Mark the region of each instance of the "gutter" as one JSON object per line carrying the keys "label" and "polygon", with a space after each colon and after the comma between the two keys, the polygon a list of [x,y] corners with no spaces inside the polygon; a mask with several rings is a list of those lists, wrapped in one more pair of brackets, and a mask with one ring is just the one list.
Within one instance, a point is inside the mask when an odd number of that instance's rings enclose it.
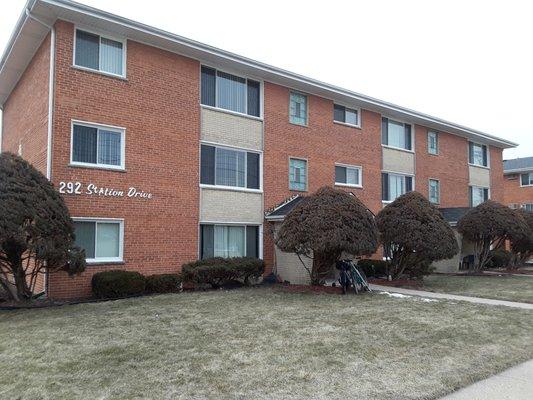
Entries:
{"label": "gutter", "polygon": [[26,8],[25,13],[26,17],[35,21],[48,28],[51,32],[50,45],[50,54],[49,77],[48,109],[47,143],[47,157],[46,176],[48,180],[51,180],[52,149],[53,111],[54,90],[55,60],[55,28],[31,14],[30,8]]}
{"label": "gutter", "polygon": [[[49,181],[51,180],[52,156],[53,121],[54,92],[55,64],[55,50],[56,32],[54,27],[42,21],[33,15],[31,14],[31,10],[28,6],[25,10],[25,12],[27,19],[31,19],[41,24],[50,30],[50,52],[49,75],[48,108],[47,140],[47,153],[46,176]],[[49,281],[48,280],[48,272],[46,271],[44,275],[44,290],[42,295],[46,297],[48,290]],[[32,6],[36,3],[34,0]]]}
{"label": "gutter", "polygon": [[140,32],[176,43],[186,47],[218,57],[234,63],[253,68],[262,72],[311,86],[316,89],[323,90],[343,96],[349,97],[357,101],[366,103],[385,110],[402,114],[413,118],[417,118],[427,123],[444,127],[472,136],[496,143],[505,147],[515,147],[519,144],[500,138],[425,114],[393,104],[335,86],[257,61],[211,46],[162,30],[85,5],[66,0],[39,0],[40,2],[87,15]]}
{"label": "gutter", "polygon": [[15,43],[20,35],[22,28],[26,22],[28,18],[28,10],[32,10],[37,0],[29,0],[26,5],[24,10],[21,14],[9,39],[5,50],[0,61],[0,74],[2,73],[5,66],[6,62],[10,55],[13,49]]}
{"label": "gutter", "polygon": [[524,168],[514,169],[504,170],[504,175],[514,174],[517,173],[521,173],[526,172],[533,171],[533,167],[526,167],[528,168]]}
{"label": "gutter", "polygon": [[[66,0],[29,0],[26,9],[30,11],[37,2],[86,15],[142,33],[172,42],[201,53],[205,56],[209,55],[250,68],[271,76],[266,79],[276,83],[272,76],[309,86],[308,90],[300,89],[312,93],[312,89],[350,98],[361,103],[363,107],[374,107],[381,110],[373,110],[384,113],[381,111],[398,113],[406,117],[420,120],[419,122],[408,121],[422,125],[429,124],[431,128],[440,129],[459,136],[463,135],[471,139],[481,139],[496,147],[507,148],[519,146],[518,144],[495,136],[425,114],[332,85],[285,70],[232,53],[137,22],[81,4]],[[12,36],[9,41],[8,48],[0,61],[0,75],[5,65],[6,61],[27,17],[24,13],[19,20]],[[176,50],[167,50],[176,53]],[[282,83],[285,87],[288,83]]]}

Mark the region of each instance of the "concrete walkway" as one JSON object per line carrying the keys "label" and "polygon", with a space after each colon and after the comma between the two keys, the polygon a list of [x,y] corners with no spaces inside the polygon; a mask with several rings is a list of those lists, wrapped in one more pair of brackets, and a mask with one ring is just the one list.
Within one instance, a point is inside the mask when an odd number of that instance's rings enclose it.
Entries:
{"label": "concrete walkway", "polygon": [[400,288],[379,285],[369,284],[372,290],[403,294],[403,295],[414,296],[437,299],[444,299],[460,301],[465,301],[479,304],[483,304],[501,306],[505,306],[519,308],[533,310],[533,304],[491,299],[465,296],[443,293],[439,293],[424,291]]}
{"label": "concrete walkway", "polygon": [[533,360],[529,361],[509,369],[501,373],[475,383],[469,386],[442,398],[441,400],[531,400],[533,397]]}

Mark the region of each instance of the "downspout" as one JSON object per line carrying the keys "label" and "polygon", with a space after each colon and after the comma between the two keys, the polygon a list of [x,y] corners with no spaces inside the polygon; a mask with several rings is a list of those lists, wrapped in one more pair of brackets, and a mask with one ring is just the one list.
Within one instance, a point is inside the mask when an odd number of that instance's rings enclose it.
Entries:
{"label": "downspout", "polygon": [[[55,27],[44,22],[31,14],[30,10],[26,7],[26,13],[27,17],[37,22],[50,29],[51,38],[50,39],[50,54],[49,77],[48,109],[47,140],[47,153],[46,176],[48,180],[51,180],[52,164],[52,148],[53,126],[54,87],[55,79],[55,38],[56,34]],[[45,270],[44,279],[44,296],[47,297],[49,281],[48,280],[48,272]]]}
{"label": "downspout", "polygon": [[49,77],[48,115],[47,140],[47,156],[46,177],[51,181],[52,153],[53,114],[54,86],[55,64],[55,28],[32,15],[29,9],[27,7],[26,12],[27,17],[36,21],[49,29],[51,33],[50,56]]}

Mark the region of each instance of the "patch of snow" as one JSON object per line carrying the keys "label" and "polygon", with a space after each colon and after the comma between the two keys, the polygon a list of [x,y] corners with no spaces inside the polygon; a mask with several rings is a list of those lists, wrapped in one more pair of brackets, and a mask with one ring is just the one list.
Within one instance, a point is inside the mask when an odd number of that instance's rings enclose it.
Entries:
{"label": "patch of snow", "polygon": [[[381,291],[383,292],[379,292],[379,293],[388,295],[389,297],[400,298],[412,298],[413,296],[401,294],[402,293],[393,293],[385,291]],[[439,300],[421,297],[414,297],[424,302],[439,302]]]}
{"label": "patch of snow", "polygon": [[427,298],[421,298],[422,301],[427,302],[439,302],[439,300]]}

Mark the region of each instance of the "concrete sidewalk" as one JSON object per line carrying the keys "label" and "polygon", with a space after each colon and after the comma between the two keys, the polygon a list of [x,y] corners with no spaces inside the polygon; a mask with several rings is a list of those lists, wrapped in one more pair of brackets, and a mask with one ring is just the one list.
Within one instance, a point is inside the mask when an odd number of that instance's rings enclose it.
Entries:
{"label": "concrete sidewalk", "polygon": [[533,397],[533,359],[524,363],[509,369],[501,373],[475,383],[469,386],[444,397],[440,400],[531,400]]}
{"label": "concrete sidewalk", "polygon": [[533,274],[528,274],[510,273],[504,273],[496,271],[484,271],[484,274],[490,275],[507,276],[527,277],[533,278]]}
{"label": "concrete sidewalk", "polygon": [[446,299],[451,300],[472,302],[472,303],[512,307],[533,310],[533,304],[507,301],[474,297],[464,296],[451,294],[431,292],[400,288],[379,285],[369,284],[372,290],[403,294],[404,295],[438,299]]}

